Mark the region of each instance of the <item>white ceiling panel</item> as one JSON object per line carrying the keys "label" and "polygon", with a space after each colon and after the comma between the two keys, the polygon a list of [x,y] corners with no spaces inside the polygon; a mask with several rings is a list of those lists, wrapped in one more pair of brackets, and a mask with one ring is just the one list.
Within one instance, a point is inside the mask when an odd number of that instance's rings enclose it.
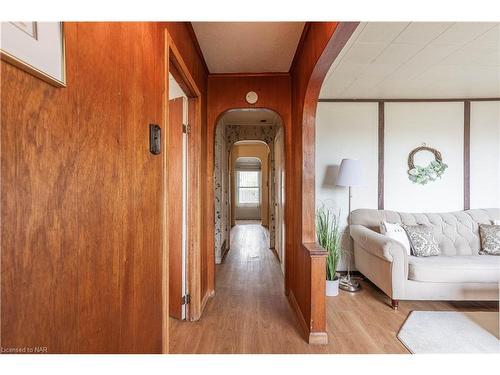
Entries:
{"label": "white ceiling panel", "polygon": [[191,22],[210,73],[236,73],[247,72],[251,73],[270,72],[288,72],[304,27],[304,22]]}
{"label": "white ceiling panel", "polygon": [[435,23],[423,22],[405,23],[377,22],[360,24],[328,72],[321,91],[320,98],[345,99],[370,98],[423,98],[500,97],[500,23]]}
{"label": "white ceiling panel", "polygon": [[383,64],[400,65],[408,61],[412,57],[416,55],[422,48],[422,46],[417,44],[409,44],[395,43],[387,46],[384,50],[374,61],[374,63],[379,64]]}
{"label": "white ceiling panel", "polygon": [[408,27],[409,23],[403,22],[390,22],[384,23],[375,22],[371,23],[367,23],[366,26],[358,38],[358,42],[363,43],[388,43],[394,40],[404,30]]}
{"label": "white ceiling panel", "polygon": [[490,23],[456,22],[442,34],[432,41],[432,43],[437,44],[452,44],[463,45],[467,43],[472,41],[483,34],[496,26],[498,24]]}
{"label": "white ceiling panel", "polygon": [[410,23],[394,40],[395,43],[422,44],[426,40],[432,40],[436,38],[449,28],[453,24],[441,23]]}
{"label": "white ceiling panel", "polygon": [[230,110],[225,113],[221,119],[225,125],[271,125],[280,124],[281,120],[279,116],[276,112],[270,110],[264,109],[238,109],[234,110]]}

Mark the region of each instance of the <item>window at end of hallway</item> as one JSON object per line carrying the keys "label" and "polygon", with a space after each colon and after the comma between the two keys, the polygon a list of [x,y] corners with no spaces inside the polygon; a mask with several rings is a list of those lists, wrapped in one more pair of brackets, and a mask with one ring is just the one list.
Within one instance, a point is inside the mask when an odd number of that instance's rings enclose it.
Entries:
{"label": "window at end of hallway", "polygon": [[237,171],[237,205],[260,205],[260,171]]}

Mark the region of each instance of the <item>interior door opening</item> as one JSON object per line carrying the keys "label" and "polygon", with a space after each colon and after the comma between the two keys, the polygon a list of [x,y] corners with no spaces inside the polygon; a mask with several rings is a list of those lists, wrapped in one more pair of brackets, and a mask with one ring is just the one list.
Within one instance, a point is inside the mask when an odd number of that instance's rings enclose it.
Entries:
{"label": "interior door opening", "polygon": [[169,114],[168,133],[171,157],[169,157],[170,186],[172,192],[176,191],[181,198],[173,203],[169,209],[171,217],[170,225],[180,229],[180,236],[169,236],[169,272],[170,276],[169,285],[169,308],[170,316],[182,320],[187,319],[187,306],[189,299],[187,276],[188,248],[188,231],[187,227],[188,213],[188,168],[189,164],[188,155],[188,99],[186,94],[173,76],[169,73]]}
{"label": "interior door opening", "polygon": [[[214,249],[216,265],[223,264],[230,251],[241,252],[233,257],[244,257],[253,251],[249,248],[265,247],[268,252],[273,252],[279,264],[278,272],[284,275],[285,249],[284,235],[285,231],[284,218],[284,141],[281,117],[273,111],[265,109],[235,109],[227,112],[220,117],[215,130],[214,157],[214,203],[215,207]],[[254,253],[252,259],[256,260],[266,254],[260,252],[260,254]],[[253,227],[242,228],[246,223]],[[216,280],[218,267],[216,266]]]}

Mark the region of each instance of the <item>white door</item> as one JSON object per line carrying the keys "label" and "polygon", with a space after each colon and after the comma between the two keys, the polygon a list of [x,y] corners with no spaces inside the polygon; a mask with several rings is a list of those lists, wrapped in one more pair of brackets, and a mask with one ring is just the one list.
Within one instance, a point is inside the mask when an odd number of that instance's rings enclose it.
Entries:
{"label": "white door", "polygon": [[285,230],[284,223],[284,153],[283,132],[281,128],[280,128],[277,133],[275,140],[274,154],[275,164],[275,175],[274,179],[275,197],[275,248],[278,255],[283,273],[285,272],[284,263],[285,253],[284,249],[285,245],[284,234]]}

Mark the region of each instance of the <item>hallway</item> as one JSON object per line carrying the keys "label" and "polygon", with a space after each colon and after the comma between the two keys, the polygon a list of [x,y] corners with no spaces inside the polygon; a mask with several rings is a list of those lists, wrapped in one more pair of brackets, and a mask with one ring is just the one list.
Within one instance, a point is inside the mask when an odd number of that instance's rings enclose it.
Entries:
{"label": "hallway", "polygon": [[216,295],[207,304],[206,309],[201,320],[197,322],[181,322],[171,318],[170,345],[171,353],[287,353],[291,351],[309,352],[308,346],[298,331],[299,326],[294,313],[283,291],[283,276],[277,256],[268,248],[269,232],[257,222],[238,222],[231,232],[231,249],[222,263],[216,267]]}
{"label": "hallway", "polygon": [[498,309],[498,302],[402,301],[397,312],[388,307],[387,297],[371,283],[363,281],[361,291],[353,294],[342,292],[336,297],[327,298],[327,330],[329,337],[329,345],[308,345],[298,330],[299,326],[294,313],[283,291],[283,277],[277,257],[268,247],[268,231],[257,222],[238,222],[231,232],[232,247],[222,264],[216,266],[216,295],[208,301],[203,317],[199,322],[186,322],[170,319],[170,349],[173,354],[216,353],[267,353],[271,354],[288,353],[404,353],[408,352],[395,336],[411,310],[452,311],[494,311]]}

